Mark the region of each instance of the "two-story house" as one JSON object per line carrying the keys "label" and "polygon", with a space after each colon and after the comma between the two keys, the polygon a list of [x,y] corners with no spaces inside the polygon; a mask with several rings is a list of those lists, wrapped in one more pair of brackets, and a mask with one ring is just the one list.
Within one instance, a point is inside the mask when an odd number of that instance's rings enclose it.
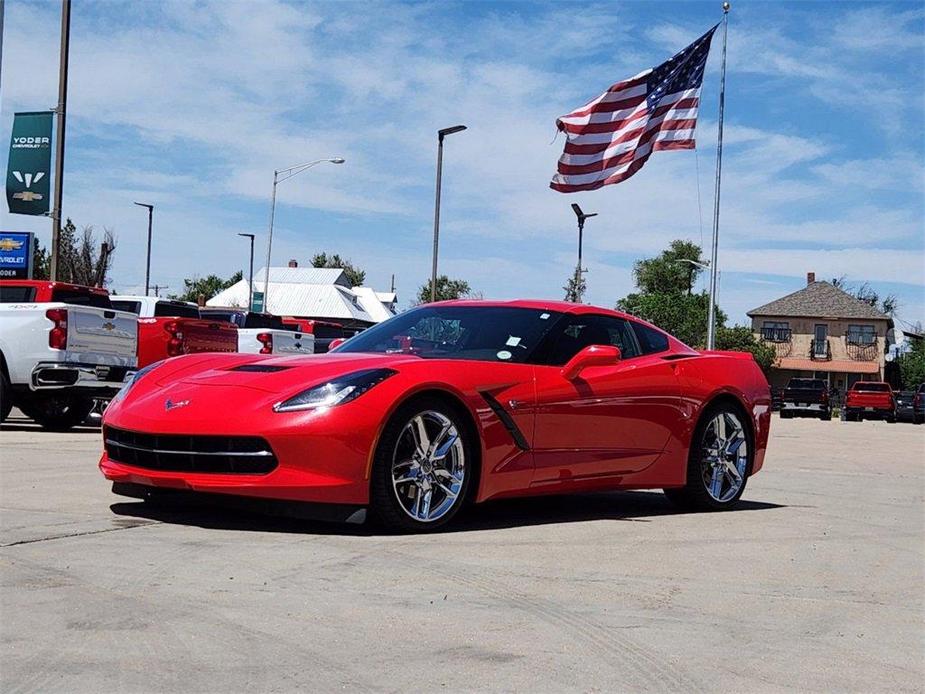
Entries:
{"label": "two-story house", "polygon": [[842,393],[858,380],[883,380],[887,335],[890,319],[874,307],[825,281],[815,281],[815,273],[807,273],[807,287],[748,312],[755,336],[776,349],[777,358],[770,377],[772,387],[783,387],[793,377],[812,377],[826,379],[829,385]]}

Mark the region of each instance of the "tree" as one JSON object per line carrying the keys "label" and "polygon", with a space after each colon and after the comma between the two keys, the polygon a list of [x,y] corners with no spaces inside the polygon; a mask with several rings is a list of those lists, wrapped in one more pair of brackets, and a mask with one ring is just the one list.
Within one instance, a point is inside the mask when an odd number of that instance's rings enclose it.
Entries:
{"label": "tree", "polygon": [[[469,284],[465,280],[455,279],[451,279],[445,275],[441,275],[437,277],[436,290],[436,300],[440,301],[464,298],[476,298],[471,289]],[[425,284],[420,287],[417,296],[416,304],[421,304],[430,303],[432,282],[429,279]]]}
{"label": "tree", "polygon": [[329,256],[324,252],[314,255],[311,261],[312,266],[316,268],[332,268],[343,269],[346,276],[352,287],[361,286],[365,280],[366,272],[357,267],[348,259],[343,259],[337,254],[333,254]]}
{"label": "tree", "polygon": [[888,294],[882,297],[866,281],[859,285],[854,285],[849,283],[846,276],[844,275],[832,279],[831,284],[836,287],[852,295],[860,301],[864,302],[885,314],[892,317],[899,308],[899,301],[895,294]]}
{"label": "tree", "polygon": [[50,280],[50,254],[46,248],[41,245],[36,237],[33,237],[33,279],[42,280]]}
{"label": "tree", "polygon": [[922,383],[925,383],[925,341],[919,339],[911,340],[911,350],[899,357],[898,362],[904,388],[913,388]]}
{"label": "tree", "polygon": [[[709,296],[706,291],[694,293],[693,288],[702,269],[683,260],[694,260],[700,262],[701,248],[693,243],[675,239],[668,248],[655,258],[639,260],[635,263],[633,272],[638,291],[630,294],[617,302],[617,308],[655,324],[689,345],[696,346],[705,344],[709,309]],[[717,327],[724,325],[727,316],[717,307],[715,319]]]}
{"label": "tree", "polygon": [[74,223],[69,217],[61,229],[58,242],[57,279],[60,281],[89,286],[104,286],[107,282],[107,276],[112,263],[112,256],[116,247],[114,233],[104,226],[102,242],[98,248],[93,225],[84,226],[79,237]]}
{"label": "tree", "polygon": [[583,273],[575,272],[568,280],[566,285],[562,287],[565,292],[564,300],[569,302],[580,303],[583,296],[587,289],[585,279]]}
{"label": "tree", "polygon": [[758,365],[767,377],[776,359],[776,352],[774,348],[756,338],[750,327],[737,325],[733,327],[719,327],[716,334],[716,350],[723,350],[745,352],[750,352]]}
{"label": "tree", "polygon": [[197,277],[184,279],[184,290],[181,294],[172,295],[170,298],[197,303],[200,296],[204,296],[206,301],[210,299],[222,291],[241,281],[243,277],[243,271],[239,270],[226,280],[216,275],[210,275],[204,278]]}

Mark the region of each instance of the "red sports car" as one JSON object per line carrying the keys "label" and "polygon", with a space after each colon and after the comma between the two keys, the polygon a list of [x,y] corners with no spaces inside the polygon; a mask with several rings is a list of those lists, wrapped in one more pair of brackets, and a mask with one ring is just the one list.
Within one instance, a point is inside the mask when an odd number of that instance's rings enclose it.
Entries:
{"label": "red sports car", "polygon": [[664,332],[629,315],[585,305],[539,301],[454,301],[426,305],[406,312],[361,333],[324,355],[280,357],[243,354],[197,354],[168,359],[141,370],[105,411],[103,434],[106,448],[99,465],[115,493],[147,499],[181,491],[285,502],[305,515],[360,521],[368,508],[385,526],[423,532],[448,524],[465,503],[507,497],[620,489],[661,488],[678,505],[701,509],[727,509],[737,504],[749,476],[761,469],[768,439],[771,405],[768,383],[749,353],[697,352]]}

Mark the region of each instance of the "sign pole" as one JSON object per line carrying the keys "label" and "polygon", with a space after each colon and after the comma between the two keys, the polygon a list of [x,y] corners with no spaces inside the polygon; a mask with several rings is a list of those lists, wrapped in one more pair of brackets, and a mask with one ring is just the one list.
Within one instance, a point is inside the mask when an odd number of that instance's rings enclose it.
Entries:
{"label": "sign pole", "polygon": [[50,266],[50,279],[55,282],[58,278],[59,246],[61,224],[63,173],[65,146],[65,127],[67,90],[71,0],[62,0],[61,38],[60,57],[58,104],[55,111],[57,116],[56,142],[55,181],[54,206],[52,212],[52,236]]}
{"label": "sign pole", "polygon": [[715,320],[717,285],[717,264],[720,206],[721,167],[722,159],[726,63],[729,2],[723,2],[723,42],[718,125],[717,158],[715,186],[712,248],[710,268],[711,273],[710,282],[708,321],[707,332],[707,349],[712,351],[715,347]]}

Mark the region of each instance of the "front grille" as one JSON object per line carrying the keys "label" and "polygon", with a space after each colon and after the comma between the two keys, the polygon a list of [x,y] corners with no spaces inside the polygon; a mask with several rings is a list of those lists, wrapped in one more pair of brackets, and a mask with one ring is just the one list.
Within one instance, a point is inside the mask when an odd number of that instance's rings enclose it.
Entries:
{"label": "front grille", "polygon": [[243,474],[265,474],[277,468],[277,461],[268,443],[260,437],[182,435],[141,433],[105,426],[104,433],[105,449],[109,458],[114,461],[147,469],[176,472]]}

